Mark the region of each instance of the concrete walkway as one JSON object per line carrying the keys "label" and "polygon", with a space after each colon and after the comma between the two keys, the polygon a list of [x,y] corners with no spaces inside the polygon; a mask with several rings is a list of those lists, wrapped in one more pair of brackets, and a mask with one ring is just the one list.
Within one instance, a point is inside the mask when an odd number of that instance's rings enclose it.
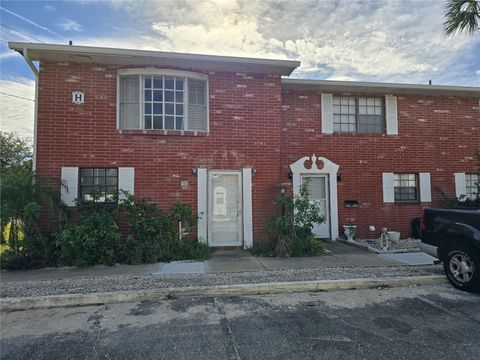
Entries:
{"label": "concrete walkway", "polygon": [[169,263],[159,263],[139,265],[97,266],[89,268],[58,268],[11,272],[1,271],[1,282],[73,279],[78,278],[112,276],[120,275],[125,276],[157,276],[165,274],[226,273],[269,271],[281,269],[313,269],[325,267],[359,267],[394,266],[405,265],[404,261],[374,254],[339,242],[327,243],[324,245],[331,253],[313,257],[290,258],[258,257],[252,256],[248,251],[234,250],[227,251],[223,250],[215,252],[209,261],[177,261]]}

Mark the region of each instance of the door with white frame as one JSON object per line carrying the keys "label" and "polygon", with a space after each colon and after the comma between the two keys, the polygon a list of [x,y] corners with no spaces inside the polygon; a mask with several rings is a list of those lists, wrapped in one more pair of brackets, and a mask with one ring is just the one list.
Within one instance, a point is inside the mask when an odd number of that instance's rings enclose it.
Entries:
{"label": "door with white frame", "polygon": [[208,180],[208,242],[209,246],[241,246],[243,242],[242,223],[242,192],[241,171],[209,171]]}
{"label": "door with white frame", "polygon": [[328,193],[329,195],[328,186],[328,175],[310,175],[306,176],[301,176],[302,184],[308,183],[308,187],[310,192],[309,197],[310,201],[319,204],[320,214],[325,218],[325,222],[321,224],[315,224],[312,231],[315,236],[319,238],[329,238],[330,236],[329,204]]}

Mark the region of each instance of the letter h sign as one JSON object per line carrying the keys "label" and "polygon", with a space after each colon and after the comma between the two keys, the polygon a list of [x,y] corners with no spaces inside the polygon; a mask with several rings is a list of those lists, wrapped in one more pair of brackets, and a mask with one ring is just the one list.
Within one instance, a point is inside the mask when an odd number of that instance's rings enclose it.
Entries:
{"label": "letter h sign", "polygon": [[72,103],[77,105],[85,103],[84,102],[84,92],[78,91],[74,91],[76,92],[72,92]]}

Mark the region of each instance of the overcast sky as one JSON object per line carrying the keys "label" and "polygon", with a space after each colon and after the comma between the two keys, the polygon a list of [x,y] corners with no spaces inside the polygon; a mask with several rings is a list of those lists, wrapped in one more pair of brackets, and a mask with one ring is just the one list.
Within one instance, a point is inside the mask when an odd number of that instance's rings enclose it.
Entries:
{"label": "overcast sky", "polygon": [[67,44],[70,39],[77,45],[83,45],[244,56],[300,60],[303,64],[291,76],[304,78],[412,83],[426,84],[431,79],[435,84],[480,86],[480,35],[469,36],[465,34],[446,39],[442,34],[444,1],[418,0],[322,0],[318,1],[240,0],[187,0],[37,1],[3,1],[1,3],[0,94],[1,131],[17,131],[22,136],[31,137],[33,125],[34,91],[33,75],[21,56],[8,49],[6,41],[25,41]]}

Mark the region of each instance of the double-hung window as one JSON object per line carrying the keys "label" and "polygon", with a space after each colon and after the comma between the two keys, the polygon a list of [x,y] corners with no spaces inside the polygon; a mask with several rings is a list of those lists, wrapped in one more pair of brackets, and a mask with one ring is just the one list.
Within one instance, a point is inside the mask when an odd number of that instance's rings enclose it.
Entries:
{"label": "double-hung window", "polygon": [[385,110],[384,99],[381,97],[339,97],[333,96],[333,132],[361,133],[385,133]]}
{"label": "double-hung window", "polygon": [[395,202],[410,201],[418,201],[418,183],[417,174],[394,174],[394,198]]}
{"label": "double-hung window", "polygon": [[165,130],[177,130],[208,131],[208,80],[205,75],[169,70],[147,70],[127,69],[119,71],[118,93],[118,125],[120,129]]}
{"label": "double-hung window", "polygon": [[479,175],[477,174],[465,174],[466,192],[467,198],[471,199],[472,200],[476,199],[476,197],[480,187],[479,182]]}

